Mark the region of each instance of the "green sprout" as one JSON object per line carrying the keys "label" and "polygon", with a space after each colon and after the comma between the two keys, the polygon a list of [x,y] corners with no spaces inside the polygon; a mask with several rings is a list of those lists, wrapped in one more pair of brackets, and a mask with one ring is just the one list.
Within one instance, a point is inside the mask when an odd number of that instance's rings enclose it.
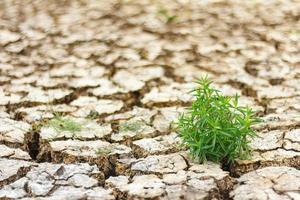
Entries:
{"label": "green sprout", "polygon": [[257,117],[256,119],[254,112],[248,107],[243,107],[238,105],[239,96],[231,97],[222,95],[221,92],[213,88],[207,77],[204,77],[197,81],[198,87],[191,91],[193,95],[196,99],[188,109],[186,114],[181,115],[177,124],[178,131],[180,136],[183,140],[184,146],[185,144],[190,151],[190,155],[201,162],[209,160],[217,162],[224,161],[230,163],[236,158],[245,159],[249,157],[251,153],[251,150],[249,146],[250,139],[258,135],[252,130],[251,126],[261,121]]}
{"label": "green sprout", "polygon": [[162,8],[158,10],[157,15],[161,16],[167,24],[174,22],[177,18],[177,16],[175,15],[170,14],[170,12],[164,8]]}
{"label": "green sprout", "polygon": [[78,132],[80,132],[82,129],[82,125],[76,122],[71,119],[63,117],[59,115],[55,115],[53,119],[51,119],[48,123],[49,126],[54,128],[57,131],[68,131],[73,133]]}
{"label": "green sprout", "polygon": [[123,132],[127,131],[131,131],[134,132],[139,130],[143,127],[144,123],[141,121],[136,121],[132,122],[124,122],[120,123],[119,128],[120,126],[119,131]]}
{"label": "green sprout", "polygon": [[86,119],[91,119],[89,120],[97,119],[99,117],[99,113],[97,111],[93,110],[92,109],[86,117]]}

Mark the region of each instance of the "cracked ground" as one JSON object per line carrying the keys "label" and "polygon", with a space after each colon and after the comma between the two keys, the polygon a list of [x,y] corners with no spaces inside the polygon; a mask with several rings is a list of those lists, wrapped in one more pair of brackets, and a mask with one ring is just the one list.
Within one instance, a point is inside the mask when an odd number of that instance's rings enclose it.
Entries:
{"label": "cracked ground", "polygon": [[[24,0],[1,0],[0,5],[0,199],[100,199],[104,200],[123,199],[195,199],[273,200],[300,199],[300,2],[296,0],[247,0],[243,1],[209,0],[170,0],[166,1],[144,0],[61,0],[36,1]],[[189,157],[173,127],[173,123],[194,98],[187,92],[196,86],[193,81],[206,74],[214,82],[214,86],[228,96],[241,95],[241,104],[251,106],[265,122],[254,127],[260,137],[252,140],[253,156],[247,160],[235,160],[231,166],[214,163],[198,164]],[[63,131],[47,124],[58,115],[66,117],[80,125],[79,132]]]}

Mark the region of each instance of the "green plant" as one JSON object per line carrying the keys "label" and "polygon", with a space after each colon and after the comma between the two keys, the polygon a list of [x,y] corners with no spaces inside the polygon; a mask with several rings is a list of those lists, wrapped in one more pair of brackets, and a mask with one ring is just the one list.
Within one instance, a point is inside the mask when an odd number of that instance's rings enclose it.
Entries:
{"label": "green plant", "polygon": [[164,8],[160,8],[157,13],[157,15],[161,16],[167,24],[170,23],[174,22],[177,18],[177,16],[175,15],[170,14],[170,12]]}
{"label": "green plant", "polygon": [[91,119],[89,120],[97,119],[99,117],[99,113],[97,111],[93,110],[92,109],[86,117],[86,119]]}
{"label": "green plant", "polygon": [[82,125],[76,122],[71,119],[58,115],[55,115],[53,119],[49,120],[48,125],[58,131],[68,131],[73,133],[78,132],[80,132],[82,129]]}
{"label": "green plant", "polygon": [[186,114],[182,114],[179,118],[177,125],[179,133],[183,140],[183,142],[188,148],[192,156],[202,162],[209,160],[214,161],[222,161],[231,162],[237,158],[244,159],[249,157],[251,152],[249,145],[249,139],[257,136],[255,132],[250,127],[260,121],[258,118],[256,118],[253,111],[248,107],[243,107],[238,105],[239,96],[231,97],[222,95],[221,92],[213,88],[207,77],[204,77],[196,82],[199,86],[191,92],[196,99],[188,109]]}
{"label": "green plant", "polygon": [[120,123],[119,127],[119,131],[123,132],[127,131],[131,131],[134,132],[140,130],[144,124],[142,121],[132,121],[128,122],[124,122]]}

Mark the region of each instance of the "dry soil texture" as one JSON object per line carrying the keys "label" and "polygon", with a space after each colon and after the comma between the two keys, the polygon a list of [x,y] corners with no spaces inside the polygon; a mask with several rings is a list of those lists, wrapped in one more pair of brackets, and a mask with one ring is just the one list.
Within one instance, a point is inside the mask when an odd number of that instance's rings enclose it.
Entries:
{"label": "dry soil texture", "polygon": [[[49,0],[45,1],[13,0],[1,0],[0,5],[0,199],[169,199],[173,200],[180,199],[246,199],[271,200],[300,199],[300,3],[296,0],[242,0],[238,1],[188,0],[151,1],[139,0]],[[193,100],[188,91],[195,87],[194,80],[206,74],[214,81],[214,85],[226,95],[241,94],[241,104],[250,106],[264,119],[263,123],[255,127],[260,137],[250,142],[254,150],[251,160],[236,160],[230,167],[212,163],[198,164],[189,158],[172,126],[178,116]],[[52,119],[63,114],[75,131],[69,131]]]}

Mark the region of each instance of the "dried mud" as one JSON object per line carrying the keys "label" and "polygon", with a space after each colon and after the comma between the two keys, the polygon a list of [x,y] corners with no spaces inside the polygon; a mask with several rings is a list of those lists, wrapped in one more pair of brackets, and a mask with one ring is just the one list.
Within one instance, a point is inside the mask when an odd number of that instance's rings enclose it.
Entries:
{"label": "dried mud", "polygon": [[[300,6],[300,2],[295,0],[277,1],[255,1],[219,0],[191,1],[121,0],[103,1],[97,0],[33,1],[27,0],[2,0],[0,7],[0,199],[190,199],[300,199]],[[213,163],[198,164],[190,158],[173,128],[173,124],[185,107],[191,104],[193,98],[188,92],[196,86],[193,81],[206,74],[225,95],[241,94],[241,104],[251,106],[264,121],[255,128],[260,136],[252,141],[253,154],[250,160],[237,160],[230,166]],[[62,115],[81,125],[80,131],[73,132],[49,127],[48,122],[58,115]]]}

